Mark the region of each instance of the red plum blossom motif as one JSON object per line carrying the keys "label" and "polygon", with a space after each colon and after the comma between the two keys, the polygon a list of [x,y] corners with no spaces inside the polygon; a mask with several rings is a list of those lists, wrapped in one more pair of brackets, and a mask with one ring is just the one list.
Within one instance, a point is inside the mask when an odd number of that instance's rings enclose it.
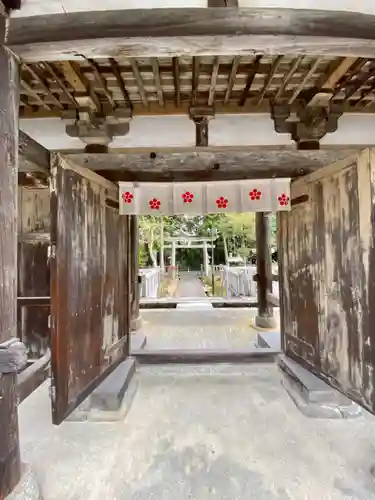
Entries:
{"label": "red plum blossom motif", "polygon": [[216,204],[218,208],[227,208],[228,204],[228,199],[222,196],[216,200]]}
{"label": "red plum blossom motif", "polygon": [[156,198],[152,198],[154,199],[149,200],[149,207],[153,210],[159,210],[161,205],[161,201]]}
{"label": "red plum blossom motif", "polygon": [[131,204],[133,200],[134,196],[131,192],[127,191],[122,194],[122,198],[124,202],[124,203]]}
{"label": "red plum blossom motif", "polygon": [[260,200],[262,195],[262,192],[255,188],[253,190],[249,192],[249,196],[252,201]]}
{"label": "red plum blossom motif", "polygon": [[188,191],[181,195],[182,198],[184,203],[192,203],[192,202],[194,198],[194,194]]}
{"label": "red plum blossom motif", "polygon": [[278,197],[279,205],[282,206],[288,206],[289,204],[289,197],[284,193]]}

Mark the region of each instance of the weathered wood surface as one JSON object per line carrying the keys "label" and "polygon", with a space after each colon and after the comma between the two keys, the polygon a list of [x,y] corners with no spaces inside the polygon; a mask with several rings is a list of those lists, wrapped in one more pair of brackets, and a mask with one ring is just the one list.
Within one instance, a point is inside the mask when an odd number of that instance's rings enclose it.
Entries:
{"label": "weathered wood surface", "polygon": [[271,251],[269,243],[270,228],[269,227],[269,217],[263,212],[256,212],[256,253],[257,257],[256,261],[257,269],[257,290],[258,312],[258,316],[263,317],[271,317],[273,313],[272,306],[268,300],[268,294],[272,292],[272,272]]}
{"label": "weathered wood surface", "polygon": [[[18,65],[10,53],[0,45],[0,187],[1,195],[0,228],[1,239],[0,258],[0,343],[4,342],[17,336],[17,206],[18,118]],[[0,375],[0,499],[3,500],[13,489],[20,479],[20,459],[17,412],[16,374]],[[0,25],[3,20],[0,13]]]}
{"label": "weathered wood surface", "polygon": [[30,357],[39,358],[44,354],[50,345],[50,335],[49,320],[50,310],[49,303],[41,298],[50,296],[50,276],[48,255],[50,243],[50,193],[48,188],[30,188],[18,187],[18,298],[17,302],[18,308],[18,334],[26,346]]}
{"label": "weathered wood surface", "polygon": [[200,364],[223,363],[271,363],[275,362],[280,351],[268,348],[250,348],[241,350],[225,349],[219,349],[215,350],[205,349],[187,349],[183,350],[173,349],[161,349],[157,350],[143,349],[136,351],[132,351],[132,356],[136,358],[137,362],[143,364]]}
{"label": "weathered wood surface", "polygon": [[278,234],[281,278],[281,314],[284,349],[286,353],[330,381],[341,390],[371,411],[375,412],[374,370],[375,356],[375,333],[373,327],[375,319],[375,229],[374,225],[375,203],[375,151],[371,149],[363,152],[354,161],[330,166],[320,172],[297,181],[292,187],[292,196],[305,192],[309,197],[307,202],[294,207],[291,213],[279,214]]}
{"label": "weathered wood surface", "polygon": [[119,217],[118,209],[107,203],[113,197],[118,197],[117,187],[93,173],[68,164],[58,155],[53,155],[51,206],[52,227],[51,286],[52,356],[53,389],[52,393],[53,423],[59,424],[129,352],[129,340],[119,344],[119,348],[107,356],[108,349],[129,333],[130,318],[128,313],[130,272],[128,261],[129,230],[127,217]]}
{"label": "weathered wood surface", "polygon": [[20,403],[25,399],[41,385],[50,375],[50,371],[51,351],[48,349],[44,355],[28,367],[17,376],[17,392]]}
{"label": "weathered wood surface", "polygon": [[125,55],[132,57],[191,54],[300,54],[375,57],[374,16],[349,12],[320,11],[316,10],[229,8],[211,9],[182,8],[174,9],[153,9],[151,17],[148,10],[93,11],[47,15],[12,19],[8,40],[11,47],[26,61],[49,61]]}
{"label": "weathered wood surface", "polygon": [[131,250],[130,254],[131,260],[131,318],[134,325],[139,316],[140,288],[138,281],[139,267],[139,221],[138,216],[132,214],[131,219],[131,230],[130,234],[131,242]]}
{"label": "weathered wood surface", "polygon": [[36,171],[44,173],[45,175],[49,175],[50,165],[50,152],[21,130],[19,132],[19,171],[29,172],[32,171]]}
{"label": "weathered wood surface", "polygon": [[304,151],[282,150],[269,150],[260,148],[253,151],[242,152],[234,149],[223,151],[210,150],[206,151],[166,152],[158,152],[155,157],[149,153],[69,154],[66,158],[78,165],[92,169],[101,175],[115,182],[120,181],[156,182],[161,181],[194,181],[227,180],[279,177],[295,177],[307,174],[337,160],[356,154],[356,150],[349,149],[337,150]]}

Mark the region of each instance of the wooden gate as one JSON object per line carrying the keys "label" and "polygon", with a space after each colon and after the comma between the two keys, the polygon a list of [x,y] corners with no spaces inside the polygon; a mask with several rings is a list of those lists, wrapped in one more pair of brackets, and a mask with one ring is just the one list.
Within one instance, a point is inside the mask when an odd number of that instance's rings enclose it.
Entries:
{"label": "wooden gate", "polygon": [[130,230],[129,217],[119,216],[118,189],[116,185],[86,169],[75,167],[59,155],[54,155],[52,162],[51,183],[51,326],[52,360],[52,397],[53,423],[60,424],[76,407],[129,353],[130,310],[129,297],[130,269],[129,264],[129,240]]}
{"label": "wooden gate", "polygon": [[332,384],[371,411],[375,413],[375,306],[375,150],[366,150],[359,155],[324,168],[292,184],[292,213],[279,215],[278,232],[281,286],[281,311],[284,351],[291,357]]}

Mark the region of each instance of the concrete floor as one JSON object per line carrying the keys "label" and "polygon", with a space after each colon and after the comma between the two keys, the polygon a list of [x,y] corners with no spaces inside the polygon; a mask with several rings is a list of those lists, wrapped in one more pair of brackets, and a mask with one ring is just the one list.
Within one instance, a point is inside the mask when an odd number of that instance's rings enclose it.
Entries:
{"label": "concrete floor", "polygon": [[173,309],[143,310],[141,314],[142,320],[142,331],[147,337],[146,349],[169,348],[183,348],[187,349],[200,348],[235,348],[251,347],[256,340],[257,332],[251,325],[257,312],[257,308],[235,308],[231,309],[195,308],[193,302],[191,307],[184,309]]}
{"label": "concrete floor", "polygon": [[375,482],[369,471],[375,464],[375,418],[367,414],[355,420],[319,420],[306,418],[299,412],[280,385],[279,374],[275,365],[223,366],[212,367],[141,367],[137,372],[138,391],[125,421],[111,424],[67,422],[55,428],[50,422],[48,385],[44,385],[20,405],[20,428],[23,459],[31,464],[40,482],[45,500],[291,500],[375,500]]}

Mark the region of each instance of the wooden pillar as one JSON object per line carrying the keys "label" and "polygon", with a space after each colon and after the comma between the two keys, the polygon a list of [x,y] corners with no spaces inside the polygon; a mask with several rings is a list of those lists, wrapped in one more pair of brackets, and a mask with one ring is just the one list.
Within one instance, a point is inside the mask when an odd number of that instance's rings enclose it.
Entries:
{"label": "wooden pillar", "polygon": [[[1,199],[0,222],[1,245],[0,254],[0,344],[17,336],[17,200],[18,142],[19,72],[18,63],[9,51],[4,47],[0,45],[0,195]],[[0,375],[0,500],[2,500],[12,491],[19,481],[21,472],[17,410],[16,375],[11,374]],[[2,19],[0,14],[0,25]]]}
{"label": "wooden pillar", "polygon": [[132,214],[131,219],[131,227],[130,231],[131,241],[131,286],[132,290],[131,305],[131,331],[139,330],[140,324],[139,304],[140,298],[139,271],[139,223],[138,216]]}
{"label": "wooden pillar", "polygon": [[273,309],[267,299],[268,293],[272,293],[272,264],[270,247],[269,242],[270,229],[269,226],[269,218],[267,214],[263,212],[256,212],[256,251],[257,273],[258,278],[257,283],[258,314],[255,321],[256,326],[264,328],[275,328],[275,320],[273,316]]}

